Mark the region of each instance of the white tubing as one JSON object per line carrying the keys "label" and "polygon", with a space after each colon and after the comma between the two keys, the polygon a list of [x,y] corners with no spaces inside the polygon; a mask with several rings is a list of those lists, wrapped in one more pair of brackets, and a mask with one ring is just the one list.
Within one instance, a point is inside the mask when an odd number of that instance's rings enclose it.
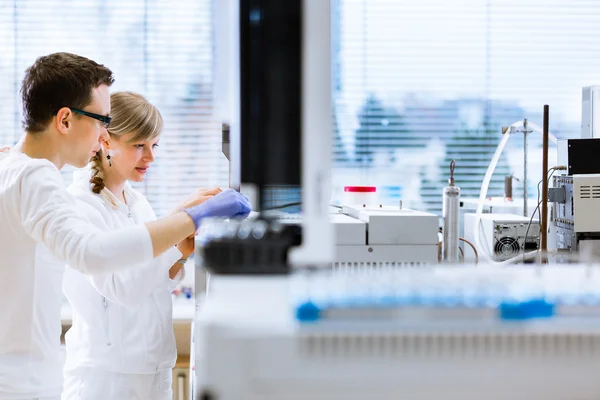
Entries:
{"label": "white tubing", "polygon": [[[483,206],[488,190],[491,179],[504,148],[511,135],[508,131],[499,143],[492,159],[489,165],[483,180],[480,192],[475,219],[475,225],[473,230],[474,234],[474,244],[477,249],[483,249],[479,251],[484,261],[498,265],[505,265],[522,259],[523,255],[518,256],[502,262],[495,262],[489,253],[487,246],[481,246],[480,235],[480,225]],[[543,129],[537,125],[528,121],[528,127],[537,132],[543,135]],[[523,127],[523,121],[518,121],[510,125],[512,127]],[[557,138],[549,132],[549,140],[556,144],[557,142]]]}
{"label": "white tubing", "polygon": [[[484,250],[478,251],[485,262],[494,262],[489,255],[487,245],[485,249],[481,246],[480,235],[480,230],[479,230],[483,206],[487,193],[491,179],[503,150],[510,137],[510,133],[505,133],[497,148],[485,174],[480,191],[479,199],[476,211],[475,221],[475,225],[473,229],[474,235],[474,240],[475,248]],[[517,126],[516,123],[511,126]]]}

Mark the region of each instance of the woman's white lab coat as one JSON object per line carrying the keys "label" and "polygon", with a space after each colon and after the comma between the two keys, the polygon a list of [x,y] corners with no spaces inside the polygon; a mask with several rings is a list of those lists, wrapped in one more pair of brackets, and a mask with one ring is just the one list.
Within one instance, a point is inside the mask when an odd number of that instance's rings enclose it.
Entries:
{"label": "woman's white lab coat", "polygon": [[[177,354],[172,323],[172,304],[171,293],[178,282],[170,279],[168,271],[182,255],[175,247],[145,265],[120,272],[94,276],[84,275],[67,267],[63,284],[63,290],[73,309],[73,325],[66,335],[65,389],[62,400],[124,399],[163,400],[172,397],[171,387],[171,370],[175,364]],[[94,224],[104,230],[112,230],[157,219],[145,196],[125,184],[126,205],[105,189],[98,195],[91,191],[88,171],[79,171],[74,174],[74,181],[68,190],[76,197],[78,206],[84,210]]]}

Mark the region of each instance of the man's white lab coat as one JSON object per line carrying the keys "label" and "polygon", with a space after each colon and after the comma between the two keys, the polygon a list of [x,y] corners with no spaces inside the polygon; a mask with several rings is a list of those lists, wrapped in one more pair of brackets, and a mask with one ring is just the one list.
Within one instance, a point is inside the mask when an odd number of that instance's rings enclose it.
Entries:
{"label": "man's white lab coat", "polygon": [[[14,151],[0,155],[0,399],[56,398],[61,394],[60,311],[62,298],[61,285],[65,262],[87,274],[104,273],[110,268],[116,270],[152,260],[153,252],[151,238],[146,228],[142,225],[123,231],[106,234],[88,223],[85,215],[78,211],[74,200],[67,192],[59,170],[47,160],[30,158],[24,154]],[[58,256],[61,261],[41,262],[49,251]]]}

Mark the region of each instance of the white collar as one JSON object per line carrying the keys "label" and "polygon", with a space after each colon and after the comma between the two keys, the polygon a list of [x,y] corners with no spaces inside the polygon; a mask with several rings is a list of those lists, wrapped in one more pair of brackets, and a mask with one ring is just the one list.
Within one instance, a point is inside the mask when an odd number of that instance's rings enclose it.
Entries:
{"label": "white collar", "polygon": [[[124,187],[124,194],[128,204],[126,204],[105,187],[100,193],[100,197],[115,209],[121,209],[128,213],[140,199],[139,194],[131,187],[130,183],[126,181]],[[76,170],[73,174],[73,183],[78,187],[87,191],[91,191],[91,185],[89,181],[91,176],[91,168],[89,166],[84,168]]]}
{"label": "white collar", "polygon": [[129,212],[135,205],[139,199],[138,195],[128,182],[125,182],[123,192],[125,199],[127,203],[123,202],[123,200],[119,197],[118,197],[107,188],[105,187],[100,193],[100,195],[104,200],[109,202],[116,209],[120,209],[124,211]]}

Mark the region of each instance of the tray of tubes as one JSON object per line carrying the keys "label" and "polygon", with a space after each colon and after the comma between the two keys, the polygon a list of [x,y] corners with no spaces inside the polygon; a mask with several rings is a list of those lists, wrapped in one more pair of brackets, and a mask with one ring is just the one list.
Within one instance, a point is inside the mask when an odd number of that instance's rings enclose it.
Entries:
{"label": "tray of tubes", "polygon": [[326,321],[379,321],[403,323],[436,322],[447,324],[452,321],[528,321],[544,319],[600,319],[600,267],[577,265],[561,266],[496,268],[479,265],[478,267],[441,267],[421,269],[360,268],[299,274],[293,277],[293,307],[296,320],[302,324],[313,324]]}

